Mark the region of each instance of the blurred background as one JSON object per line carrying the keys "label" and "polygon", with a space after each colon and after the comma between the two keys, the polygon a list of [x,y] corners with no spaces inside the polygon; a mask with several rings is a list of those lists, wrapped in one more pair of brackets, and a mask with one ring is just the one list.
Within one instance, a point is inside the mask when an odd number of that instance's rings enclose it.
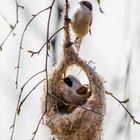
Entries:
{"label": "blurred background", "polygon": [[[135,117],[135,119],[140,121],[140,85],[140,65],[139,61],[140,57],[140,0],[101,0],[101,6],[105,14],[102,14],[99,10],[99,6],[96,0],[90,0],[93,5],[93,23],[91,28],[92,36],[88,34],[83,40],[79,56],[88,61],[92,60],[95,64],[96,70],[104,79],[106,81],[105,85],[106,89],[112,93],[122,101],[128,97],[130,100],[126,105],[128,109]],[[46,11],[41,14],[32,21],[26,32],[23,41],[23,49],[21,55],[21,61],[19,77],[19,88],[15,89],[16,73],[15,67],[17,66],[18,58],[18,52],[23,31],[26,25],[33,15],[51,4],[52,0],[21,0],[17,3],[25,8],[19,8],[19,22],[11,35],[3,45],[0,54],[0,125],[0,137],[2,140],[6,140],[10,139],[11,130],[9,129],[13,122],[15,110],[21,86],[34,74],[44,69],[45,63],[45,49],[38,55],[31,57],[27,51],[30,50],[37,51],[46,42],[46,35],[48,12]],[[103,140],[139,140],[140,134],[140,126],[134,125],[130,118],[123,109],[111,96],[107,95],[106,97],[107,107],[107,111],[103,127],[103,131],[102,134]],[[34,131],[41,116],[40,107],[40,98],[43,92],[43,84],[37,87],[22,106],[20,116],[18,116],[14,135],[14,140],[24,140],[32,138],[32,134]],[[16,5],[14,0],[0,0],[0,45],[11,30],[9,24],[14,25],[16,21]],[[52,13],[50,31],[51,36],[55,31],[61,27],[63,22],[62,17],[64,4],[64,0],[56,0]],[[63,32],[60,32],[53,38],[50,53],[48,69],[50,70],[59,59],[61,55],[61,46],[63,39]],[[48,129],[41,124],[35,140],[51,140],[52,137]],[[31,81],[24,90],[22,98],[24,98],[29,92],[46,74],[40,74]],[[74,11],[79,7],[78,0],[73,1],[69,0],[70,4],[70,18]],[[72,39],[75,38],[71,34]],[[70,70],[74,73],[76,71]]]}

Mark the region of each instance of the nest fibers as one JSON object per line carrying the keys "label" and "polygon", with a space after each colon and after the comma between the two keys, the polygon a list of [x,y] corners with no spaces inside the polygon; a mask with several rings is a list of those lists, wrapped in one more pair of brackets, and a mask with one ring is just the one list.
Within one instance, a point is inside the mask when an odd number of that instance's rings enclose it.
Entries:
{"label": "nest fibers", "polygon": [[[57,140],[101,140],[102,124],[105,112],[105,90],[103,84],[104,83],[101,77],[96,73],[94,69],[90,66],[76,54],[75,53],[73,49],[65,48],[65,54],[62,58],[59,64],[57,64],[55,68],[52,71],[49,76],[48,83],[48,94],[46,90],[46,84],[45,87],[44,93],[41,100],[42,102],[42,114],[45,110],[46,104],[47,106],[47,111],[44,116],[43,120],[43,124],[49,127],[51,131],[52,135],[54,135]],[[72,66],[74,64],[80,67],[85,73],[89,81],[91,93],[93,93],[91,95],[84,104],[80,105],[74,105],[68,104],[64,101],[63,97],[62,80],[68,67]],[[47,95],[47,101],[46,98],[46,93]]]}

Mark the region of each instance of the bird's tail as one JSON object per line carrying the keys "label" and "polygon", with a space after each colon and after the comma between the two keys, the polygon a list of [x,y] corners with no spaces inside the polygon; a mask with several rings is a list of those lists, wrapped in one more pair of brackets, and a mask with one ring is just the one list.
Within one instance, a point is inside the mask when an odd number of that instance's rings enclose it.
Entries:
{"label": "bird's tail", "polygon": [[74,42],[75,50],[78,54],[79,52],[82,40],[82,38],[76,38],[76,39]]}

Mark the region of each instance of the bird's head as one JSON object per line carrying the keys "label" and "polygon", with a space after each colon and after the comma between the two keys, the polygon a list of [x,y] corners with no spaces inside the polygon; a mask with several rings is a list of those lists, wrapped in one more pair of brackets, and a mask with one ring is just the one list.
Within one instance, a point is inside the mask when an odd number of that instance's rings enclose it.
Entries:
{"label": "bird's head", "polygon": [[90,10],[91,12],[93,8],[92,9],[92,5],[89,1],[85,0],[80,1],[79,3],[82,8],[86,8]]}

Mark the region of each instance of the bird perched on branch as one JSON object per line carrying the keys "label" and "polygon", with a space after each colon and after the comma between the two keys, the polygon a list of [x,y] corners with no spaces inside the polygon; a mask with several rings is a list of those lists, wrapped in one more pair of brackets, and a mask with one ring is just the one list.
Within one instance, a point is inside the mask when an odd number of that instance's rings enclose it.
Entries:
{"label": "bird perched on branch", "polygon": [[79,52],[81,42],[83,37],[89,32],[91,35],[91,31],[90,27],[92,23],[92,5],[89,1],[85,0],[83,0],[79,2],[80,6],[80,7],[74,14],[72,18],[71,20],[70,18],[70,23],[71,27],[74,32],[76,36],[76,40],[74,41],[75,47],[77,52]]}
{"label": "bird perched on branch", "polygon": [[63,97],[66,102],[70,104],[76,105],[80,105],[86,102],[87,100],[87,98],[89,98],[91,94],[89,87],[89,85],[85,84],[81,84],[81,82],[73,75],[69,75],[62,81],[64,81],[63,92]]}

